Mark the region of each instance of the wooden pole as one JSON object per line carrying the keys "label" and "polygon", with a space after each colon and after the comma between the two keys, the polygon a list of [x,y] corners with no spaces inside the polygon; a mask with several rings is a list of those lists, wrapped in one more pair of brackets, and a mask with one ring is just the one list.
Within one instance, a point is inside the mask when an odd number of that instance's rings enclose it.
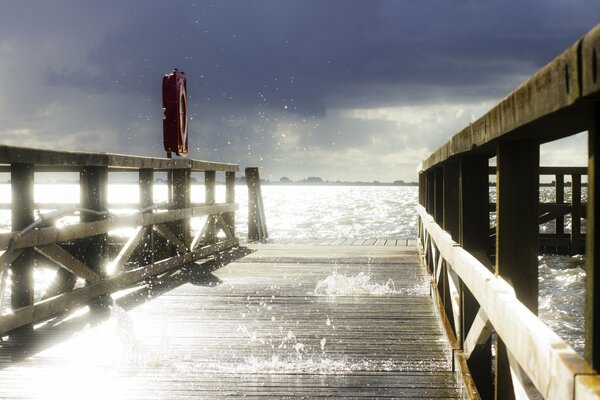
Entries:
{"label": "wooden pole", "polygon": [[[455,241],[459,241],[459,164],[456,162],[448,163],[443,166],[443,209],[442,213],[443,223],[443,229],[450,234]],[[447,266],[444,261],[442,273],[444,308],[449,321],[453,327],[455,333],[460,332],[460,326],[455,326],[455,319],[452,317],[454,312],[452,305],[452,301],[447,274]]]}
{"label": "wooden pole", "polygon": [[[173,183],[173,209],[182,209],[189,208],[191,205],[190,191],[191,169],[177,169],[172,171]],[[179,239],[184,243],[189,246],[191,242],[191,228],[189,219],[184,219],[174,223],[174,232]]]}
{"label": "wooden pole", "polygon": [[[538,241],[539,233],[538,214],[539,192],[539,143],[526,141],[502,142],[497,145],[497,213],[496,236],[496,273],[512,285],[519,300],[536,315],[538,310]],[[500,339],[497,343],[496,374],[496,399],[513,399],[514,394],[506,348]]]}
{"label": "wooden pole", "polygon": [[598,137],[600,133],[600,103],[596,102],[593,108],[592,126],[588,134],[588,184],[586,234],[586,295],[585,318],[585,358],[597,372],[600,368],[600,258],[596,250],[600,250],[600,236],[596,236],[596,223],[600,218],[600,182],[596,176],[596,171],[600,171],[600,141]]}
{"label": "wooden pole", "polygon": [[418,176],[419,188],[419,204],[423,206],[424,207],[426,207],[426,173],[424,172],[420,172]]}
{"label": "wooden pole", "polygon": [[[489,256],[489,180],[488,169],[489,161],[486,156],[467,156],[459,159],[459,242],[464,249],[470,253],[486,266],[490,266]],[[480,351],[472,354],[468,361],[469,368],[481,397],[485,399],[492,398],[494,392],[493,387],[491,340],[488,340]],[[474,297],[467,287],[461,282],[461,345],[463,344],[479,309],[479,305]]]}
{"label": "wooden pole", "polygon": [[435,196],[435,176],[433,170],[428,170],[426,173],[426,209],[428,213],[433,216],[435,205],[434,207],[435,200],[434,202]]}
{"label": "wooden pole", "polygon": [[439,226],[443,225],[443,209],[444,211],[443,202],[443,168],[437,167],[434,171],[434,205],[433,213],[434,219]]}
{"label": "wooden pole", "polygon": [[[231,204],[235,204],[235,196],[236,174],[234,170],[230,172],[226,172],[226,203]],[[235,212],[234,211],[224,214],[224,219],[232,233],[235,235]]]}
{"label": "wooden pole", "polygon": [[[139,169],[139,206],[141,210],[154,204],[154,173],[153,169]],[[153,229],[149,228],[143,236],[141,243],[140,265],[146,265],[154,262],[154,238]]]}
{"label": "wooden pole", "polygon": [[264,207],[262,201],[262,193],[261,189],[259,171],[257,167],[247,167],[245,170],[246,179],[248,190],[248,239],[252,241],[260,241],[264,240],[268,237],[264,212]]}
{"label": "wooden pole", "polygon": [[459,164],[455,162],[456,163],[450,163],[443,166],[443,229],[451,234],[452,238],[457,242],[459,241],[459,232],[460,228],[459,223]]}
{"label": "wooden pole", "polygon": [[572,192],[571,207],[572,211],[571,234],[570,240],[571,244],[571,254],[573,255],[583,253],[583,244],[581,232],[581,218],[582,214],[581,195],[581,174],[572,174]]}
{"label": "wooden pole", "polygon": [[[34,168],[33,164],[11,163],[12,225],[12,231],[20,231],[30,225],[34,220]],[[11,306],[13,310],[33,304],[34,300],[34,252],[33,248],[26,248],[23,253],[12,262],[11,267],[12,277]],[[28,334],[33,331],[33,325],[26,325],[15,330],[10,334],[16,337],[20,337]]]}
{"label": "wooden pole", "polygon": [[[558,205],[564,203],[564,174],[557,174],[555,177],[555,201]],[[555,220],[555,227],[556,225],[555,231],[557,239],[561,238],[564,234],[564,216],[562,215],[557,217]]]}
{"label": "wooden pole", "polygon": [[[80,172],[80,188],[81,192],[80,199],[81,207],[87,209],[102,212],[106,212],[107,196],[108,170],[106,167],[84,167]],[[108,256],[108,234],[100,234],[83,240],[84,246],[81,250],[81,256],[84,263],[103,278],[108,277],[105,266]],[[90,302],[90,309],[98,311],[105,311],[108,306],[112,304],[112,299],[108,294],[95,299]],[[81,222],[92,222],[102,220],[107,216],[86,212],[82,212],[81,217]]]}
{"label": "wooden pole", "polygon": [[[211,205],[215,204],[216,198],[216,171],[205,171],[205,201],[206,205]],[[216,222],[214,217],[208,216],[207,223],[207,227],[205,239],[206,239],[206,244],[211,244],[215,243],[216,239]]]}

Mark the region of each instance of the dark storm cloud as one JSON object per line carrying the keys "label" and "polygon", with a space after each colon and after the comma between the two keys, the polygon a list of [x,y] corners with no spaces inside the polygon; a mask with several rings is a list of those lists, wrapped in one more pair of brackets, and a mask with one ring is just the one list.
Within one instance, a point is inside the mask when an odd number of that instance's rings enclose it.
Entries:
{"label": "dark storm cloud", "polygon": [[[469,121],[469,114],[418,132],[401,132],[394,137],[394,129],[419,129],[411,122],[348,117],[344,110],[436,104],[476,104],[498,99],[576,40],[599,21],[600,9],[596,1],[411,1],[341,1],[274,1],[76,2],[64,0],[39,3],[6,3],[0,21],[0,70],[3,74],[0,119],[6,131],[0,139],[8,141],[17,134],[27,135],[34,144],[44,143],[41,134],[52,144],[76,147],[81,138],[97,138],[87,142],[92,150],[161,154],[160,76],[176,66],[187,73],[194,156],[244,162],[262,158],[283,160],[272,168],[286,175],[285,160],[300,158],[290,153],[307,150],[337,152],[363,149],[378,152],[371,146],[386,135],[392,140],[414,134],[414,138],[386,146],[400,153],[411,145],[430,150],[454,132],[448,131]],[[19,80],[29,80],[23,85],[14,83]]]}

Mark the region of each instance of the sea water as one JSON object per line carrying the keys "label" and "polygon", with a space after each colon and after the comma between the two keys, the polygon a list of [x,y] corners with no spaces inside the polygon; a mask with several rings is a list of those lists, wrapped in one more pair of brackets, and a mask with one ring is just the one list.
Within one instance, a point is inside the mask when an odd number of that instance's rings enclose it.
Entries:
{"label": "sea water", "polygon": [[[283,239],[327,238],[387,238],[415,239],[417,234],[417,222],[416,211],[418,188],[411,186],[285,186],[265,185],[262,189],[269,237],[275,241]],[[583,328],[585,277],[583,256],[562,256],[544,255],[539,258],[540,305],[539,312],[541,319],[563,338],[578,352],[583,352]],[[384,293],[395,293],[393,282],[378,284],[371,283],[368,276],[354,276],[332,275],[317,285],[316,290],[326,293],[344,290],[352,292],[368,290]],[[36,184],[35,189],[35,201],[41,203],[66,203],[77,204],[79,200],[79,186],[75,184]],[[131,184],[110,184],[108,196],[109,203],[135,203],[138,199],[138,186]],[[240,206],[236,216],[236,228],[240,238],[247,235],[247,192],[244,186],[238,185],[236,189],[236,201]],[[10,231],[10,211],[0,209],[0,231]],[[167,201],[167,190],[165,185],[155,185],[154,199],[156,203]],[[204,202],[204,186],[193,184],[191,194],[193,202]],[[10,185],[0,185],[0,203],[10,203]],[[547,202],[555,200],[553,188],[541,188],[540,199]],[[42,270],[36,277],[36,283],[43,286],[52,274]],[[216,196],[217,202],[225,202],[225,187],[217,184]],[[57,225],[73,223],[79,219],[75,215],[56,221]],[[205,219],[199,218],[192,221],[192,229],[200,229]],[[552,222],[541,226],[541,232],[553,232],[554,226]],[[119,209],[113,212],[121,214],[132,213],[136,211]],[[495,188],[490,188],[490,201],[495,201]],[[570,232],[570,220],[567,216],[565,232]],[[570,191],[567,187],[565,195],[566,201],[570,201]],[[494,223],[495,214],[491,214],[490,223]],[[583,202],[586,194],[583,187]]]}

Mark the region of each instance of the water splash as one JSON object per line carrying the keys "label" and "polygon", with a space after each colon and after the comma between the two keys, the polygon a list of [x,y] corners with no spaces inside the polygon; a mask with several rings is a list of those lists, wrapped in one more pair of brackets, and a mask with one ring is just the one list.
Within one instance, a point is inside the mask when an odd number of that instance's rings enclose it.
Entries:
{"label": "water splash", "polygon": [[353,276],[344,275],[334,272],[326,278],[318,282],[313,293],[317,295],[342,296],[373,295],[379,295],[396,294],[400,293],[396,288],[392,279],[388,279],[385,284],[375,283],[371,282],[371,275],[363,272],[361,272]]}

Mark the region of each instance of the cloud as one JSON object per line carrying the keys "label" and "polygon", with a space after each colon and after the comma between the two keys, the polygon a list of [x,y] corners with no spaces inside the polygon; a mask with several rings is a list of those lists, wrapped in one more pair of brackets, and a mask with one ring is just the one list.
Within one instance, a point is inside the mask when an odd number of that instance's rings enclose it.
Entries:
{"label": "cloud", "polygon": [[162,75],[176,66],[187,73],[192,157],[263,165],[272,176],[309,174],[340,179],[393,180],[414,178],[416,163],[448,138],[590,29],[600,16],[596,1],[499,1],[395,1],[321,0],[184,2],[110,1],[75,2],[54,0],[36,4],[17,2],[4,4],[0,24],[0,139],[5,143],[80,150],[162,155],[160,82]]}

